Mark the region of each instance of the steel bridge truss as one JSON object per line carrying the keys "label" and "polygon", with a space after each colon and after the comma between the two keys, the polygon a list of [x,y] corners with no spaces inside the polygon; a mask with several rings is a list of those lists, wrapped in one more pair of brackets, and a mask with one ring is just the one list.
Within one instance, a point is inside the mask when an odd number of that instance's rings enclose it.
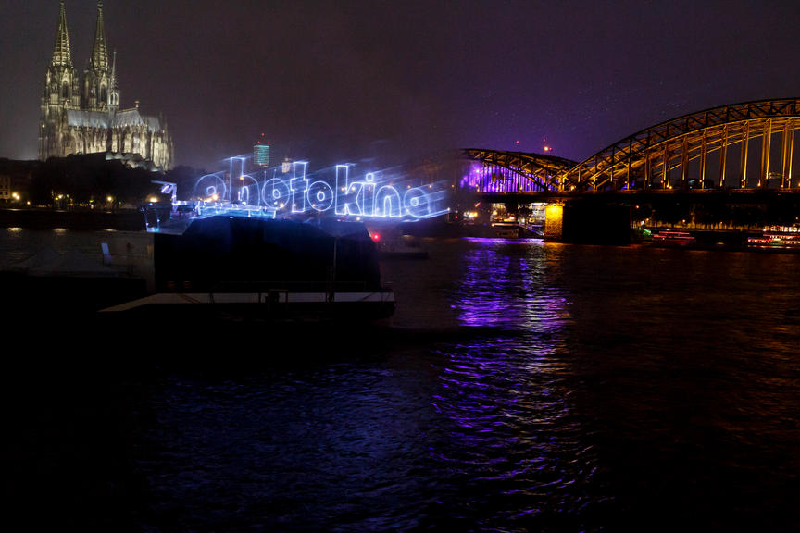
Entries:
{"label": "steel bridge truss", "polygon": [[[538,185],[539,190],[563,192],[576,191],[615,191],[632,190],[709,188],[716,176],[716,188],[739,189],[768,187],[770,180],[784,189],[791,187],[795,130],[800,128],[800,99],[768,100],[716,107],[667,121],[629,136],[579,163],[551,156],[470,149],[465,151],[468,158],[482,161],[485,166],[498,166],[516,170]],[[751,140],[760,138],[760,164],[757,176],[748,176],[748,159],[751,151]],[[730,172],[729,147],[738,145],[738,172]],[[770,161],[773,140],[778,134],[780,146],[779,162]],[[717,173],[709,176],[709,167]],[[718,157],[709,157],[716,152]]]}
{"label": "steel bridge truss", "polygon": [[484,170],[479,177],[479,186],[483,191],[504,192],[555,191],[559,182],[553,177],[575,166],[577,162],[557,156],[477,149],[467,149],[463,151],[467,158],[481,162]]}

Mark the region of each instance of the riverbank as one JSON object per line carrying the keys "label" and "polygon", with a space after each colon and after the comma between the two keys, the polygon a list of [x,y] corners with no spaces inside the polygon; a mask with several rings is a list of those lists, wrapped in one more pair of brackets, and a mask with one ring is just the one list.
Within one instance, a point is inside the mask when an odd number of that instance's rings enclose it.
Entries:
{"label": "riverbank", "polygon": [[98,210],[64,210],[48,208],[2,208],[0,212],[0,228],[50,229],[99,230],[110,229],[124,231],[145,231],[145,220],[143,215],[140,211],[133,209],[126,209],[113,212]]}
{"label": "riverbank", "polygon": [[109,229],[88,231],[62,228],[44,229],[15,227],[0,230],[0,287],[5,301],[14,314],[34,318],[44,315],[60,315],[67,317],[92,313],[103,307],[136,298],[154,290],[153,235],[144,231],[125,231]]}

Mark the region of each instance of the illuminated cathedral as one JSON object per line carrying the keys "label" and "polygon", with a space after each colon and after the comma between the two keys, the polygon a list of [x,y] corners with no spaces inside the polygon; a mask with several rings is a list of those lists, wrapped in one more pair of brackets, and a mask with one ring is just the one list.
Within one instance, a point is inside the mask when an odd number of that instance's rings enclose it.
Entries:
{"label": "illuminated cathedral", "polygon": [[80,78],[72,62],[65,6],[62,0],[52,60],[47,70],[41,104],[41,118],[39,130],[39,160],[45,160],[50,157],[63,157],[73,154],[106,153],[106,159],[122,159],[126,164],[145,167],[155,170],[165,170],[170,168],[173,156],[173,148],[165,121],[157,117],[143,116],[140,112],[138,100],[132,108],[120,109],[120,94],[117,83],[116,56],[115,51],[113,64],[109,64],[105,35],[102,0],[97,4],[97,17],[93,49],[86,68]]}

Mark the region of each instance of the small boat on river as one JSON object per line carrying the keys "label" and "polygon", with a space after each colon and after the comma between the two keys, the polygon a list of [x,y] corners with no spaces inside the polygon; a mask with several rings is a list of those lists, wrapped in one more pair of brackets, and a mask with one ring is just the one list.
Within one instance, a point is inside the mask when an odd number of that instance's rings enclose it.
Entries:
{"label": "small boat on river", "polygon": [[748,237],[747,242],[748,248],[782,250],[796,250],[800,251],[800,228],[792,227],[770,226],[764,229],[762,236],[756,237]]}
{"label": "small boat on river", "polygon": [[425,259],[429,258],[428,252],[421,246],[417,240],[409,236],[404,236],[401,238],[377,242],[378,253],[381,259]]}
{"label": "small boat on river", "polygon": [[658,244],[665,245],[681,246],[690,245],[695,243],[695,239],[689,232],[685,232],[672,230],[662,230],[652,236],[653,242]]}

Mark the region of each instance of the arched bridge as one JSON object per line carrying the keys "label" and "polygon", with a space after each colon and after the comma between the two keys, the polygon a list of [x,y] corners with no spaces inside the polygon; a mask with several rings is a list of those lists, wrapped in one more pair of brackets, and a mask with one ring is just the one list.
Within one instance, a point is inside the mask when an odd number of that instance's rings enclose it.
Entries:
{"label": "arched bridge", "polygon": [[628,136],[579,163],[555,156],[473,149],[464,150],[465,157],[483,163],[468,176],[468,186],[485,193],[629,191],[642,190],[761,189],[788,189],[793,187],[792,173],[795,129],[800,128],[800,97],[749,102],[712,108],[666,121]]}
{"label": "arched bridge", "polygon": [[576,166],[577,162],[557,156],[477,149],[467,149],[463,151],[468,158],[481,162],[482,166],[476,169],[473,175],[469,177],[469,187],[484,192],[498,193],[509,192],[539,192],[556,190],[554,177]]}

